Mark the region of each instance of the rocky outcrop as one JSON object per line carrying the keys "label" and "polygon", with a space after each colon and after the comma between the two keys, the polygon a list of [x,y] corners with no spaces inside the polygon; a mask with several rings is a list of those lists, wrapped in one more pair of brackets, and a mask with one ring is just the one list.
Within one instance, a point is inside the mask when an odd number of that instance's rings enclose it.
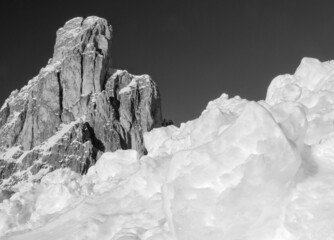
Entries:
{"label": "rocky outcrop", "polygon": [[64,27],[57,31],[57,37],[53,57],[45,68],[41,69],[40,73],[19,91],[14,91],[0,109],[0,180],[2,187],[11,186],[20,180],[37,179],[45,173],[61,167],[69,167],[77,172],[85,173],[104,151],[114,151],[118,149],[136,149],[143,155],[145,151],[142,134],[157,126],[161,126],[162,118],[160,103],[160,97],[157,86],[148,75],[135,76],[123,70],[116,70],[111,68],[111,45],[112,29],[105,19],[95,17],[75,18],[67,22]]}

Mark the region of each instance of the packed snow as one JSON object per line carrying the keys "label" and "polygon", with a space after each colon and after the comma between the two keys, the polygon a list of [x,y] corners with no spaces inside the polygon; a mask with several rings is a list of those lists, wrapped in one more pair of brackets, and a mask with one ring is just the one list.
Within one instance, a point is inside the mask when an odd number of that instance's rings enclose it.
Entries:
{"label": "packed snow", "polygon": [[148,154],[140,158],[135,150],[119,150],[113,153],[105,153],[89,170],[87,175],[82,176],[67,169],[60,169],[48,174],[38,183],[27,183],[20,186],[12,196],[0,203],[0,239],[49,240],[58,239],[143,240],[334,240],[334,61],[320,63],[317,59],[304,58],[294,75],[284,75],[276,77],[269,86],[266,101],[248,101],[239,97],[229,98],[226,94],[210,102],[199,118],[183,124],[179,127],[171,126],[155,129],[143,136]]}

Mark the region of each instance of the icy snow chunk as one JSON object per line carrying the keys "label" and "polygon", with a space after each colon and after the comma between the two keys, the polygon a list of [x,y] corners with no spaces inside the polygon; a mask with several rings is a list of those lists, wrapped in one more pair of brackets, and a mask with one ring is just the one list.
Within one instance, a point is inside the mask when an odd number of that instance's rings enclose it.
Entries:
{"label": "icy snow chunk", "polygon": [[280,224],[280,220],[283,215],[281,210],[288,199],[290,187],[292,180],[300,165],[300,158],[297,152],[290,144],[281,129],[274,120],[269,112],[256,103],[249,103],[244,111],[234,124],[209,144],[187,151],[180,152],[174,155],[171,162],[165,193],[168,220],[176,239],[267,239],[275,234],[276,229]]}
{"label": "icy snow chunk", "polygon": [[298,100],[301,95],[302,91],[301,87],[297,84],[296,85],[294,76],[287,74],[285,75],[277,76],[277,77],[273,79],[268,88],[267,93],[266,101],[270,104],[275,104],[284,101],[294,101]]}
{"label": "icy snow chunk", "polygon": [[133,150],[118,150],[115,152],[108,152],[103,154],[98,161],[95,166],[92,166],[89,170],[87,174],[88,176],[96,174],[100,181],[105,181],[109,178],[118,179],[124,179],[139,169],[139,155],[137,151]]}
{"label": "icy snow chunk", "polygon": [[[168,159],[158,157],[154,158],[146,157],[141,158],[140,168],[126,176],[121,173],[131,167],[131,164],[138,165],[138,156],[136,152],[132,150],[121,151],[121,150],[117,152],[105,154],[100,160],[103,162],[98,169],[90,169],[90,176],[84,176],[81,182],[81,187],[90,184],[94,185],[98,191],[86,196],[81,197],[78,201],[73,201],[71,208],[67,208],[44,219],[48,220],[43,227],[34,229],[33,231],[23,233],[18,236],[13,235],[8,239],[103,239],[126,239],[130,237],[141,239],[167,239],[168,233],[164,232],[169,228],[165,224],[165,220],[161,190],[162,184],[165,179],[166,173],[168,169]],[[121,170],[117,174],[113,173],[109,176],[105,176],[106,172],[102,171],[100,167],[107,166],[109,170],[113,170],[112,165],[107,165],[112,162],[116,168],[120,165],[125,168]],[[102,184],[110,186],[103,191],[99,191]],[[63,176],[66,179],[71,177],[72,173],[66,172],[69,177]],[[93,178],[99,174],[102,174],[100,179]],[[62,182],[57,176],[56,183]],[[119,163],[123,159],[126,163]]]}
{"label": "icy snow chunk", "polygon": [[0,214],[1,218],[0,225],[0,236],[10,232],[38,227],[46,223],[51,218],[52,214],[59,212],[70,206],[77,201],[80,195],[81,188],[79,184],[81,177],[80,175],[68,169],[59,169],[51,173],[50,173],[43,178],[40,184],[30,184],[22,185],[18,192],[13,195],[10,199],[4,201],[0,205]]}
{"label": "icy snow chunk", "polygon": [[172,125],[169,126],[160,128],[156,128],[154,129],[149,132],[145,132],[143,137],[144,139],[145,146],[150,155],[157,155],[162,153],[163,151],[169,154],[172,152],[168,150],[170,150],[173,143],[172,136],[176,134],[180,131],[179,130],[176,126]]}
{"label": "icy snow chunk", "polygon": [[311,90],[315,90],[316,88],[321,82],[322,81],[326,80],[326,77],[331,77],[331,76],[334,72],[334,64],[330,62],[321,63],[319,60],[312,58],[303,58],[300,65],[297,69],[295,73],[296,81],[299,85],[303,87]]}
{"label": "icy snow chunk", "polygon": [[321,99],[321,94],[325,97],[329,97],[331,96],[321,91],[334,91],[334,61],[326,62],[320,62],[319,60],[311,58],[303,58],[300,65],[297,69],[294,75],[282,75],[274,78],[269,87],[267,93],[266,101],[272,105],[284,101],[298,101],[303,103],[309,106],[315,106]]}
{"label": "icy snow chunk", "polygon": [[80,194],[80,186],[81,176],[75,173],[68,169],[62,169],[52,172],[47,175],[42,179],[41,184],[43,190],[36,200],[36,213],[40,215],[45,215],[54,213],[59,211],[63,209],[72,203]]}
{"label": "icy snow chunk", "polygon": [[283,102],[270,108],[270,110],[274,117],[276,121],[284,132],[285,136],[293,142],[300,146],[304,145],[304,140],[308,125],[306,117],[305,109],[301,104],[289,102]]}

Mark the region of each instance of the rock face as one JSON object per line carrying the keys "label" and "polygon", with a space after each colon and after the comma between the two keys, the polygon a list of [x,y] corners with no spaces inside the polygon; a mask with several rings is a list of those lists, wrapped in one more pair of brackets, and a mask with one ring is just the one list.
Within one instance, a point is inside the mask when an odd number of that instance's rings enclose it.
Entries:
{"label": "rock face", "polygon": [[95,163],[101,153],[118,149],[137,149],[141,155],[145,153],[142,134],[157,126],[161,126],[162,118],[160,103],[160,96],[156,85],[148,75],[135,76],[123,70],[112,69],[110,52],[112,29],[105,19],[97,17],[89,17],[85,19],[78,17],[67,22],[64,27],[57,30],[57,37],[53,57],[45,68],[41,69],[40,73],[19,91],[13,91],[0,110],[0,182],[3,188],[7,188],[22,180],[37,180],[45,173],[61,167],[69,167],[77,172],[85,173],[90,166]]}

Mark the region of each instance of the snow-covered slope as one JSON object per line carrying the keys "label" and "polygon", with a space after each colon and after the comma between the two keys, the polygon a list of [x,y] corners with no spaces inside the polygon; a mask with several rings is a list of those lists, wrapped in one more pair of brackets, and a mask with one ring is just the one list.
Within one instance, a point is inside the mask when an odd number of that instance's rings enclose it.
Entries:
{"label": "snow-covered slope", "polygon": [[106,153],[88,171],[88,175],[82,176],[67,169],[59,169],[45,176],[39,184],[27,184],[19,186],[16,193],[0,205],[0,232],[4,239],[53,239],[160,240],[164,239],[195,240],[329,240],[334,238],[334,62],[320,62],[316,59],[304,58],[294,75],[285,75],[275,78],[269,86],[266,100],[257,102],[249,101],[236,97],[229,99],[226,94],[210,102],[199,118],[184,124],[179,128],[172,126],[155,129],[143,136],[149,154],[140,158],[136,150],[119,150],[113,153]]}

